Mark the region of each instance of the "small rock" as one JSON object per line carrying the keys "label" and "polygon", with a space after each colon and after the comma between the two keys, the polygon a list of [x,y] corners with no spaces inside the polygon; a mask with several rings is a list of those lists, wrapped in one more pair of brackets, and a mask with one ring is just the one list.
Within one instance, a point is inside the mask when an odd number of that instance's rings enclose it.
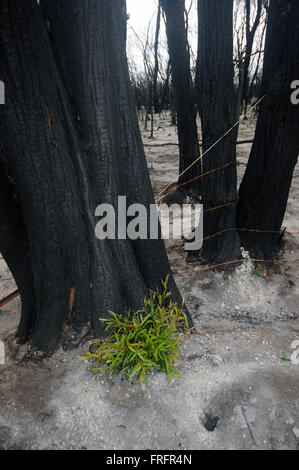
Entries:
{"label": "small rock", "polygon": [[289,417],[286,421],[286,424],[291,425],[295,424],[294,423],[294,419],[290,417],[290,419]]}
{"label": "small rock", "polygon": [[292,430],[296,438],[299,439],[299,429],[297,428],[293,428]]}
{"label": "small rock", "polygon": [[209,358],[214,365],[218,365],[223,362],[223,361],[220,355],[214,354],[215,355],[210,355]]}

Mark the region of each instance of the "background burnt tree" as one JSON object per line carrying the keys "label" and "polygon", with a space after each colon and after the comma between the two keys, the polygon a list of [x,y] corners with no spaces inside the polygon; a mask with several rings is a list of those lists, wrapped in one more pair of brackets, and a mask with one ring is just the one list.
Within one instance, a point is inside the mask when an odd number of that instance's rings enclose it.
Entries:
{"label": "background burnt tree", "polygon": [[[122,312],[141,307],[148,288],[158,286],[170,269],[162,240],[97,240],[95,236],[95,210],[99,203],[110,203],[117,209],[117,195],[126,195],[128,204],[139,202],[148,208],[153,201],[152,192],[131,91],[125,50],[126,28],[125,2],[120,0],[105,1],[73,0],[42,2],[51,36],[51,42],[37,1],[0,0],[1,27],[0,40],[0,79],[6,83],[6,105],[0,108],[1,170],[1,193],[5,192],[7,204],[1,195],[1,217],[8,222],[0,227],[1,250],[16,279],[21,295],[23,308],[18,337],[23,342],[31,338],[32,349],[48,353],[56,348],[63,330],[67,344],[72,340],[75,344],[91,324],[97,337],[104,335],[102,324],[97,320],[111,310]],[[170,278],[170,289],[175,300],[181,300],[174,281]],[[9,240],[15,240],[15,255],[9,245]]]}
{"label": "background burnt tree", "polygon": [[256,33],[260,22],[262,11],[262,0],[256,0],[256,13],[252,27],[251,28],[251,24],[252,0],[245,0],[246,16],[246,40],[245,55],[243,67],[243,75],[242,98],[243,111],[245,115],[246,114],[249,101],[250,77],[250,63],[252,59],[253,46]]}
{"label": "background burnt tree", "polygon": [[[190,57],[185,20],[185,0],[161,0],[161,5],[165,13],[166,21],[166,29],[172,76],[172,84],[174,88],[174,97],[176,102],[177,122],[179,142],[180,158],[179,173],[181,173],[191,165],[200,154],[197,130],[195,105],[193,97],[192,82],[190,67]],[[186,182],[200,174],[200,165],[197,163],[181,177],[179,179],[179,183]],[[199,181],[192,185],[192,190],[199,194],[200,190],[200,184]]]}
{"label": "background burnt tree", "polygon": [[162,91],[161,96],[161,109],[169,110],[170,100],[170,72],[171,70],[169,57],[168,58],[163,79],[161,91]]}
{"label": "background burnt tree", "polygon": [[299,77],[299,57],[297,48],[293,45],[299,45],[299,29],[298,25],[299,11],[299,2],[295,0],[273,0],[270,2],[261,95],[268,94],[261,105],[254,142],[245,175],[240,187],[238,209],[238,227],[253,230],[262,230],[278,232],[265,234],[248,232],[241,232],[242,242],[254,258],[273,259],[277,254],[281,244],[281,236],[280,231],[284,216],[294,169],[297,162],[299,150],[299,106],[291,103],[291,83]]}
{"label": "background burnt tree", "polygon": [[238,100],[237,105],[240,112],[246,114],[248,105],[249,105],[255,91],[260,83],[260,77],[262,70],[262,65],[265,31],[267,19],[267,14],[266,3],[261,0],[238,0],[235,2],[234,15],[234,28],[235,38],[234,43],[235,47],[234,60],[238,77]]}
{"label": "background burnt tree", "polygon": [[158,114],[160,113],[160,103],[158,93],[158,84],[159,62],[159,41],[161,22],[161,6],[159,1],[158,4],[158,9],[156,23],[155,37],[154,48],[154,54],[155,64],[154,68],[153,87],[153,102],[155,113]]}
{"label": "background burnt tree", "polygon": [[[128,60],[129,64],[129,69],[130,79],[136,101],[136,106],[141,120],[144,124],[145,114],[145,107],[148,102],[149,90],[148,90],[150,81],[147,67],[145,71],[139,70],[131,55]],[[159,57],[159,66],[157,80],[157,93],[158,111],[163,119],[165,119],[165,115],[161,112],[168,109],[169,111],[171,100],[170,65],[169,60],[167,55],[161,54]],[[141,50],[143,55],[144,43],[138,42],[142,48]],[[149,109],[148,114],[151,113]]]}
{"label": "background burnt tree", "polygon": [[[199,110],[201,118],[202,128],[203,151],[205,151],[221,137],[236,122],[236,98],[233,81],[234,72],[233,61],[233,0],[198,0],[199,36],[198,63],[198,84]],[[228,135],[202,159],[202,169],[203,173],[216,169],[221,169],[203,178],[203,196],[204,210],[209,211],[204,214],[204,238],[208,237],[222,231],[236,227],[237,176],[236,171],[236,151],[237,129]],[[236,231],[226,231],[205,241],[199,255],[201,260],[214,264],[220,263],[236,259],[239,255],[239,237]],[[216,210],[209,210],[219,206],[225,206]]]}
{"label": "background burnt tree", "polygon": [[260,96],[260,88],[262,75],[264,52],[264,43],[267,24],[267,15],[265,12],[264,20],[259,34],[256,39],[257,45],[259,49],[256,53],[255,59],[253,63],[250,71],[249,82],[248,97],[247,99],[248,105],[254,97]]}
{"label": "background burnt tree", "polygon": [[[134,28],[130,25],[130,27],[133,32],[142,56],[144,69],[144,73],[135,72],[135,77],[131,75],[131,83],[137,85],[137,89],[135,89],[135,95],[140,97],[140,91],[143,98],[144,113],[142,108],[142,119],[144,122],[144,129],[147,130],[149,119],[151,122],[151,130],[150,137],[154,138],[154,112],[160,113],[162,101],[162,87],[161,82],[159,79],[162,75],[162,71],[160,66],[159,47],[159,41],[161,18],[161,10],[159,6],[157,15],[157,19],[155,31],[155,38],[153,42],[150,36],[151,30],[152,18],[149,22],[145,39],[143,40],[137,33]],[[129,62],[132,64],[132,57]],[[136,75],[138,79],[136,84]],[[131,72],[133,71],[131,66]]]}

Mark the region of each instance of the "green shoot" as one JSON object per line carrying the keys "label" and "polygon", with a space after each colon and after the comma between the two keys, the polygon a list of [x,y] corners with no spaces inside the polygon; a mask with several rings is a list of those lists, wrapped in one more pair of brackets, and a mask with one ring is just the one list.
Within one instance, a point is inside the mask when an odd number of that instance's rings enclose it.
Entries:
{"label": "green shoot", "polygon": [[149,290],[149,296],[144,301],[144,305],[142,309],[128,316],[111,312],[111,317],[107,319],[98,319],[106,324],[106,330],[111,332],[107,339],[91,341],[98,346],[95,352],[86,352],[82,358],[92,360],[94,364],[92,370],[97,372],[106,371],[112,376],[117,372],[121,374],[127,374],[130,379],[138,378],[141,385],[146,382],[146,374],[153,369],[167,374],[168,378],[179,378],[180,376],[176,368],[177,362],[182,341],[188,327],[188,322],[182,306],[180,307],[169,298],[171,294],[167,289],[168,278],[162,284],[163,288],[161,292]]}
{"label": "green shoot", "polygon": [[252,268],[251,272],[252,276],[256,275],[257,276],[261,276],[262,273],[260,269],[258,268]]}

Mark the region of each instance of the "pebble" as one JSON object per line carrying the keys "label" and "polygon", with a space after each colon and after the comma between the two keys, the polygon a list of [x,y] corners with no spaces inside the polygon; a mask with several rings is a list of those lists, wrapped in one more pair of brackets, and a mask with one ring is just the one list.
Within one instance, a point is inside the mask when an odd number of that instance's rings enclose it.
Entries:
{"label": "pebble", "polygon": [[223,362],[222,358],[220,358],[222,357],[216,354],[208,356],[214,365],[218,365]]}
{"label": "pebble", "polygon": [[290,417],[290,419],[289,417],[286,421],[286,424],[291,425],[295,424],[294,423],[294,419]]}

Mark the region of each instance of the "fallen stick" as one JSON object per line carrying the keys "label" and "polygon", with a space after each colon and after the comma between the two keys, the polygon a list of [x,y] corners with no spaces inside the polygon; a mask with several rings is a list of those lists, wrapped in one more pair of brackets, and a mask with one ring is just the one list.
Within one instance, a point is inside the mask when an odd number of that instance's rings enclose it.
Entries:
{"label": "fallen stick", "polygon": [[245,140],[241,141],[238,141],[236,145],[250,144],[253,143],[253,140]]}
{"label": "fallen stick", "polygon": [[179,146],[179,144],[177,143],[171,143],[155,144],[150,144],[144,143],[144,146],[147,147],[156,147],[171,146]]}
{"label": "fallen stick", "polygon": [[15,298],[19,296],[19,292],[20,291],[16,290],[12,292],[12,293],[5,297],[1,300],[0,301],[0,309],[8,303],[15,299]]}
{"label": "fallen stick", "polygon": [[[150,144],[144,143],[144,146],[147,147],[157,148],[167,146],[179,146],[179,144],[177,143],[170,143],[154,144]],[[253,140],[242,140],[244,141],[239,141],[235,144],[238,145],[249,144],[253,143]],[[202,143],[200,140],[199,144],[202,145]]]}

